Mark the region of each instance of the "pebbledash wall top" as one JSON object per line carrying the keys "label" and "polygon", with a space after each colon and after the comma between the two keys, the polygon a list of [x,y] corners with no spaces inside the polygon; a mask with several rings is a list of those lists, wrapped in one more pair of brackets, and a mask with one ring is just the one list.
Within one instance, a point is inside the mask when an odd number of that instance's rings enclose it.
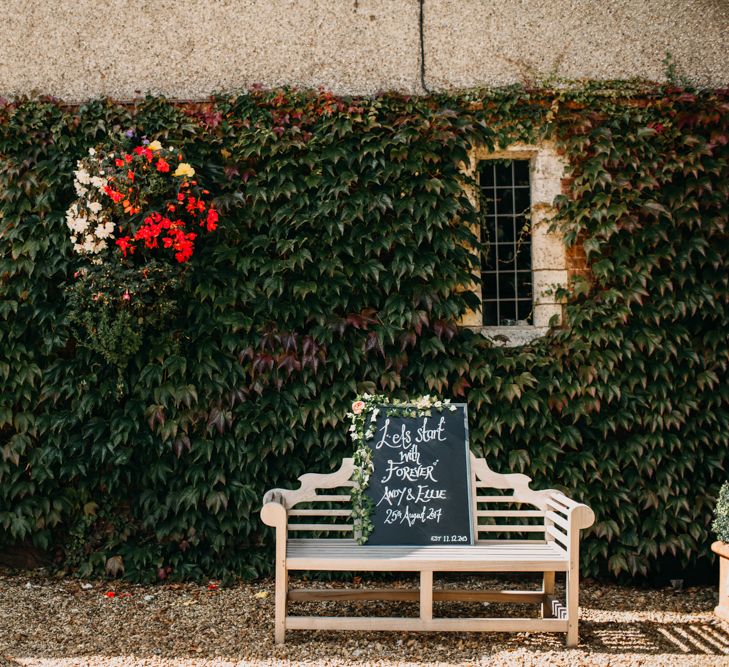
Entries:
{"label": "pebbledash wall top", "polygon": [[[244,88],[255,84],[326,88],[342,94],[368,94],[390,89],[421,94],[419,0],[38,0],[3,0],[3,19],[0,23],[0,96],[53,95],[73,102],[104,95],[127,99],[149,92],[185,99],[201,98],[212,92]],[[424,0],[423,26],[426,85],[433,90],[559,79],[666,79],[665,53],[671,52],[678,73],[701,86],[725,87],[729,82],[729,0]]]}

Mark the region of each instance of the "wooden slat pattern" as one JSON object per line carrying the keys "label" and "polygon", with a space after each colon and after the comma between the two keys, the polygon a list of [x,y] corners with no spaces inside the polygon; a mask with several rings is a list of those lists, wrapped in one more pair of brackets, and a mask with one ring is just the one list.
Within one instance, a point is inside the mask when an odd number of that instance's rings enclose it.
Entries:
{"label": "wooden slat pattern", "polygon": [[468,546],[446,545],[411,547],[393,546],[358,545],[353,540],[324,540],[288,539],[287,564],[289,569],[304,570],[419,571],[423,569],[437,571],[562,571],[568,568],[567,552],[554,542],[547,543],[535,540],[533,544],[522,542],[514,545],[504,539],[499,543]]}

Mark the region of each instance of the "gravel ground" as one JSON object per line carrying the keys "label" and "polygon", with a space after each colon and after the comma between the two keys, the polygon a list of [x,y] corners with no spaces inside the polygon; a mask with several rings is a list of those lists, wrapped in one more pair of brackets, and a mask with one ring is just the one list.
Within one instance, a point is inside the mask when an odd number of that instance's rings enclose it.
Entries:
{"label": "gravel ground", "polygon": [[[581,591],[581,644],[579,649],[565,649],[562,634],[377,633],[289,632],[284,647],[273,646],[273,583],[270,579],[229,588],[183,584],[140,587],[123,583],[56,579],[38,574],[0,572],[0,665],[43,667],[125,667],[133,665],[203,667],[283,665],[520,665],[532,667],[650,665],[729,665],[729,626],[718,621],[711,612],[717,601],[714,588],[698,587],[675,593],[672,589],[648,590],[584,582]],[[416,603],[299,603],[291,610],[295,613],[336,613],[417,615]],[[486,610],[478,603],[435,603],[436,615],[506,616],[529,613],[531,607],[490,604]],[[516,588],[516,582],[453,578],[443,580],[444,586]],[[357,585],[382,587],[381,581]],[[534,580],[524,583],[524,588],[537,586]],[[293,580],[292,586],[307,586],[304,582]],[[317,584],[339,588],[341,583]],[[393,584],[409,587],[412,581]]]}

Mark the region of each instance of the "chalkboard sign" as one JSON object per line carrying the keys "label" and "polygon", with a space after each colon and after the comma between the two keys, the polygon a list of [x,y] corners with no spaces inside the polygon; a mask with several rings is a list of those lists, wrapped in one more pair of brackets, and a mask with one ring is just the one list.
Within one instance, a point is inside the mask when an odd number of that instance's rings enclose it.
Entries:
{"label": "chalkboard sign", "polygon": [[374,436],[366,443],[372,450],[373,469],[366,492],[374,505],[371,518],[374,526],[366,544],[379,545],[412,545],[473,544],[467,411],[465,404],[452,404],[441,411],[433,408],[428,416],[387,416],[388,406],[378,406],[373,426]]}

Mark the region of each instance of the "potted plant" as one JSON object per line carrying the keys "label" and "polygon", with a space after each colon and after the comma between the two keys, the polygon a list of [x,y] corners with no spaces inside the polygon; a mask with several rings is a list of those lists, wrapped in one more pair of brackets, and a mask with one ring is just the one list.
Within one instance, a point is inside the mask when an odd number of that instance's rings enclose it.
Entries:
{"label": "potted plant", "polygon": [[712,550],[720,557],[719,603],[714,612],[724,620],[729,621],[729,480],[721,487],[715,511],[715,518],[712,527],[719,541],[712,543]]}

